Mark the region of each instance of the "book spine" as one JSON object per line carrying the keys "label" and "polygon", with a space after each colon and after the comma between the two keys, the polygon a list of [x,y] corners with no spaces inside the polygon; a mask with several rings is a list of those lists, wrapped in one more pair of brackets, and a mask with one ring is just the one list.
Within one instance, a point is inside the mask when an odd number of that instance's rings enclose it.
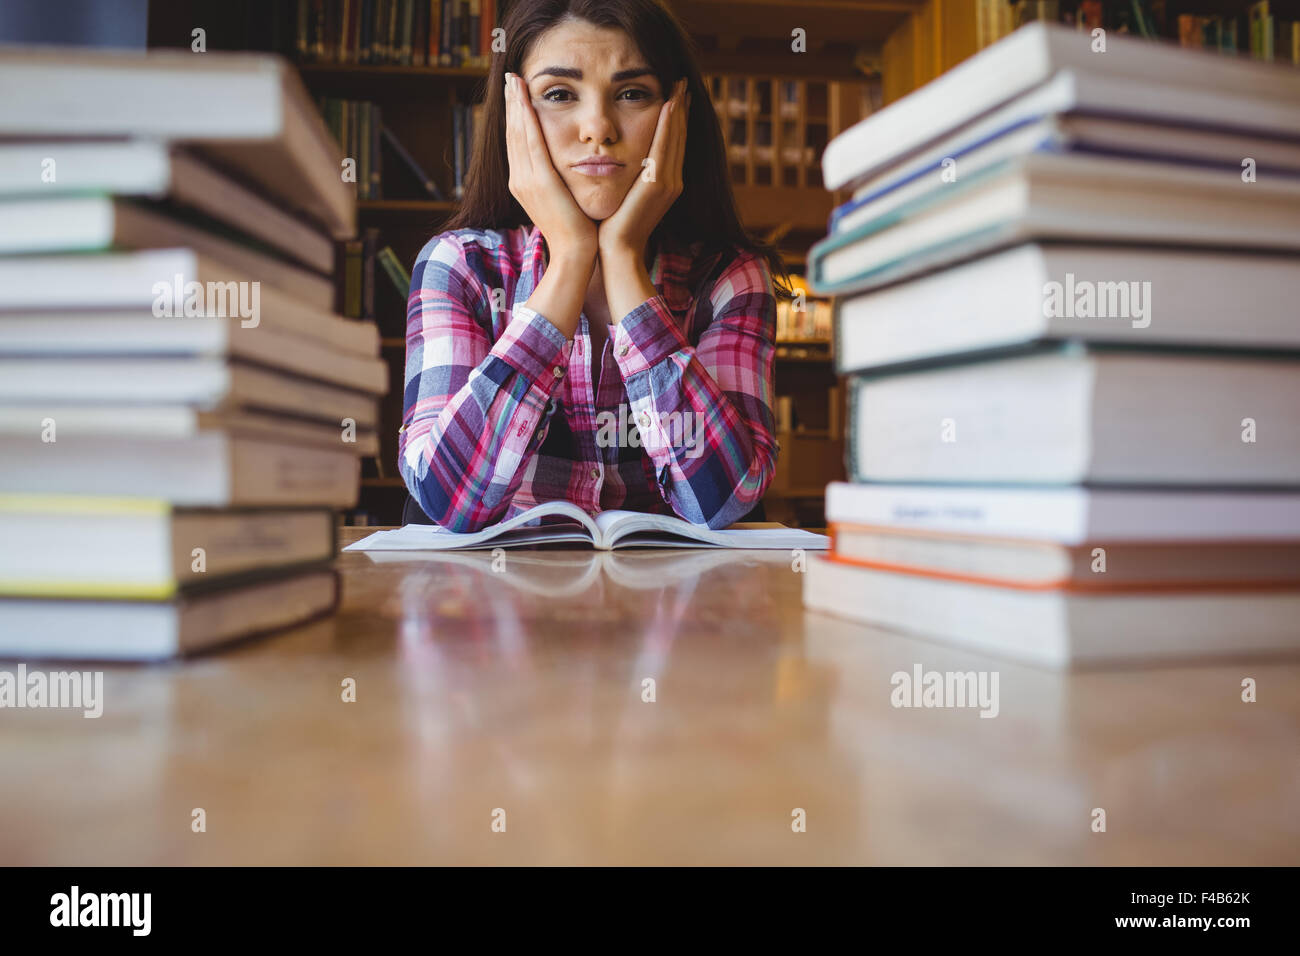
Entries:
{"label": "book spine", "polygon": [[321,58],[321,35],[324,31],[325,9],[325,0],[311,0],[312,6],[311,21],[308,26],[308,60],[318,62]]}
{"label": "book spine", "polygon": [[380,136],[382,128],[382,118],[381,109],[378,104],[371,104],[371,141],[370,146],[372,167],[371,171],[372,199],[379,200],[383,198],[382,177],[382,154],[380,146]]}
{"label": "book spine", "polygon": [[474,66],[481,65],[480,48],[481,18],[482,10],[480,0],[470,0],[469,5],[468,32],[468,51],[467,62]]}
{"label": "book spine", "polygon": [[377,255],[376,259],[392,283],[394,288],[398,291],[403,301],[405,301],[410,291],[410,277],[405,272],[391,247],[385,246]]}
{"label": "book spine", "polygon": [[310,58],[309,52],[310,48],[309,32],[310,13],[309,0],[297,0],[296,14],[297,20],[296,54],[299,61],[304,62]]}
{"label": "book spine", "polygon": [[361,50],[361,33],[365,0],[354,0],[353,15],[351,27],[351,43],[348,56],[348,62],[353,64],[359,63]]}
{"label": "book spine", "polygon": [[358,55],[357,62],[363,64],[370,64],[372,55],[373,35],[374,0],[362,0],[360,18],[360,33]]}
{"label": "book spine", "polygon": [[318,59],[322,62],[329,62],[333,57],[334,28],[331,7],[333,0],[321,0],[320,21],[320,31],[318,39]]}
{"label": "book spine", "polygon": [[347,63],[350,49],[351,39],[350,30],[354,5],[357,0],[341,0],[341,7],[338,11],[340,22],[338,32],[338,44],[336,52],[336,58],[339,63]]}
{"label": "book spine", "polygon": [[429,23],[427,42],[427,52],[426,61],[429,66],[439,66],[439,46],[441,26],[441,5],[440,0],[429,0],[429,9],[428,13]]}
{"label": "book spine", "polygon": [[352,151],[350,155],[354,157],[357,163],[358,191],[361,183],[360,165],[366,150],[367,143],[364,134],[363,122],[366,104],[362,101],[352,101]]}
{"label": "book spine", "polygon": [[413,53],[412,39],[414,4],[413,0],[400,0],[402,20],[401,31],[401,50],[399,60],[400,64],[406,66],[412,65]]}
{"label": "book spine", "polygon": [[386,34],[386,62],[392,64],[398,61],[400,54],[398,26],[399,10],[399,0],[385,0],[387,17]]}
{"label": "book spine", "polygon": [[349,126],[350,110],[350,100],[341,100],[339,108],[339,145],[345,157],[353,157]]}
{"label": "book spine", "polygon": [[358,162],[358,200],[366,200],[370,198],[371,185],[370,180],[372,134],[371,133],[371,104],[367,102],[361,102],[358,107],[359,113],[359,144],[358,151],[360,155]]}
{"label": "book spine", "polygon": [[451,66],[451,35],[452,13],[456,0],[441,0],[441,19],[439,43],[439,65],[444,66]]}
{"label": "book spine", "polygon": [[467,65],[470,61],[470,0],[459,0],[457,36],[457,65]]}
{"label": "book spine", "polygon": [[435,183],[395,135],[390,128],[386,127],[382,130],[383,138],[398,157],[408,168],[421,184],[422,188],[431,198],[441,201],[443,198]]}
{"label": "book spine", "polygon": [[425,0],[413,0],[414,6],[414,24],[412,38],[412,66],[422,67],[426,65],[426,57],[428,22],[428,7]]}
{"label": "book spine", "polygon": [[492,60],[492,31],[495,26],[495,0],[482,0],[480,22],[479,46],[480,60],[480,65],[484,67],[490,67]]}

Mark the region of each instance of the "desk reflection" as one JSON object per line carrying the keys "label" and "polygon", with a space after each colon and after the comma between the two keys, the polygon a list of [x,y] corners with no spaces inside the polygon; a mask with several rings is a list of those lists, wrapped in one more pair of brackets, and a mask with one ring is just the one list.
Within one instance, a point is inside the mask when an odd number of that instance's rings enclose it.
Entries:
{"label": "desk reflection", "polygon": [[493,807],[505,808],[511,833],[539,859],[764,862],[790,858],[792,811],[800,807],[817,826],[800,835],[794,858],[809,862],[860,859],[857,771],[833,745],[829,729],[834,684],[833,669],[806,659],[797,575],[789,553],[704,550],[598,552],[553,548],[489,552],[367,553],[366,559],[387,573],[402,569],[385,613],[399,620],[401,681],[406,722],[421,731],[411,742],[423,798],[456,804],[480,822]]}

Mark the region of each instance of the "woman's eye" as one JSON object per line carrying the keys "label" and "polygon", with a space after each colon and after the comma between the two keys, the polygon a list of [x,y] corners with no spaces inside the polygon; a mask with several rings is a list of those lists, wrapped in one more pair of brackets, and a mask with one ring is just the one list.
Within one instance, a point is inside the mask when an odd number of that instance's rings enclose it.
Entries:
{"label": "woman's eye", "polygon": [[639,102],[650,98],[650,94],[647,90],[636,88],[630,88],[623,91],[619,94],[619,98]]}
{"label": "woman's eye", "polygon": [[562,88],[553,88],[543,93],[542,98],[547,101],[552,102],[565,102],[572,98],[571,92]]}

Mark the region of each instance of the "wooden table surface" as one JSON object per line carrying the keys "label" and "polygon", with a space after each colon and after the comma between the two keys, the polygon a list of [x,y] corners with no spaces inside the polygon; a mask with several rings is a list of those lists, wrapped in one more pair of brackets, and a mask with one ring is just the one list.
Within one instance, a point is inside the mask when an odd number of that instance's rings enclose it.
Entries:
{"label": "wooden table surface", "polygon": [[[331,619],[169,666],[105,667],[105,715],[89,721],[78,711],[0,709],[0,863],[11,864],[811,864],[1300,864],[1300,664],[1273,660],[1059,675],[803,611],[800,575],[785,552],[646,551],[602,555],[577,550],[506,551],[504,569],[489,554],[341,556],[344,604]],[[923,669],[998,672],[1000,709],[992,720],[973,710],[892,707],[891,674]],[[1257,680],[1257,703],[1241,701],[1242,678]],[[193,808],[206,812],[206,832],[191,831]],[[356,680],[356,703],[341,700],[344,679]],[[1106,832],[1093,832],[1094,807],[1106,810]],[[806,814],[806,832],[791,831],[796,807]],[[642,701],[645,679],[655,680],[655,701]],[[505,832],[492,830],[496,810],[504,810]],[[346,542],[374,529],[346,529]]]}

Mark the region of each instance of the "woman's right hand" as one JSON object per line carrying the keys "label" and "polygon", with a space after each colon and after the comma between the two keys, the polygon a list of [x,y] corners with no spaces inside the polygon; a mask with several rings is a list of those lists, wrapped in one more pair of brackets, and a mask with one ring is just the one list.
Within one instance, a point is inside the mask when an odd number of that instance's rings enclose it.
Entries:
{"label": "woman's right hand", "polygon": [[511,72],[505,75],[506,139],[509,170],[509,189],[546,240],[552,260],[559,258],[579,262],[589,260],[594,264],[597,253],[597,226],[582,211],[553,166],[542,132],[522,78]]}

